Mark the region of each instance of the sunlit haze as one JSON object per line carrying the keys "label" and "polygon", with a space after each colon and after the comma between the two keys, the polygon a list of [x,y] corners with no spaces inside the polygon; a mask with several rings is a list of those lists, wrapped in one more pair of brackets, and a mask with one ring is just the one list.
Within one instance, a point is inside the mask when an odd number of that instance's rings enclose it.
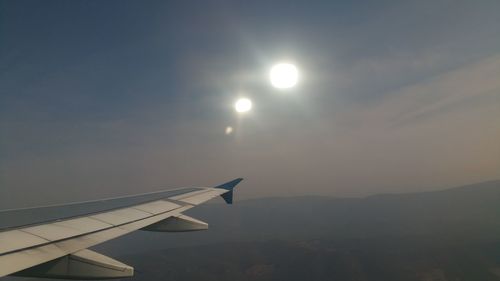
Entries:
{"label": "sunlit haze", "polygon": [[245,178],[237,199],[277,196],[321,195],[337,197],[436,190],[500,178],[500,1],[334,1],[79,1],[2,1],[0,6],[0,203],[6,208],[118,196],[185,186],[210,186],[237,177]]}

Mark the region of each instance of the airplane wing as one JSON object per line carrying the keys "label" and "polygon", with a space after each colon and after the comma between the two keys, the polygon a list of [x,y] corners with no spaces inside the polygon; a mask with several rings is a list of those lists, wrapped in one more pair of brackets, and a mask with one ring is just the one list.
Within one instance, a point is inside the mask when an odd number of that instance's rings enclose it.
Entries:
{"label": "airplane wing", "polygon": [[[239,178],[215,187],[183,188],[134,196],[79,203],[61,206],[50,206],[38,208],[9,210],[0,212],[0,277],[8,275],[72,279],[99,279],[120,278],[133,276],[133,268],[111,258],[87,249],[90,247],[137,230],[168,232],[191,231],[208,229],[208,224],[182,214],[185,211],[218,196],[222,197],[228,204],[232,204],[233,188],[243,179]],[[44,221],[33,223],[33,218],[43,217]]]}

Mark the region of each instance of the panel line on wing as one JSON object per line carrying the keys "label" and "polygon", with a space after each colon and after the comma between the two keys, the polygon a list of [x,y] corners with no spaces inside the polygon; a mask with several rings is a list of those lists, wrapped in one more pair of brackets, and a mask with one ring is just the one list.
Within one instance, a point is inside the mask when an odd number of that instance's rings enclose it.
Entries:
{"label": "panel line on wing", "polygon": [[[54,241],[52,241],[41,236],[37,234],[29,232],[23,229],[19,229],[16,231],[19,231],[29,235],[35,236],[47,242],[43,242],[35,245],[41,245],[53,242]],[[1,253],[0,255],[2,255],[5,253]],[[31,247],[27,247],[25,248],[29,248]]]}

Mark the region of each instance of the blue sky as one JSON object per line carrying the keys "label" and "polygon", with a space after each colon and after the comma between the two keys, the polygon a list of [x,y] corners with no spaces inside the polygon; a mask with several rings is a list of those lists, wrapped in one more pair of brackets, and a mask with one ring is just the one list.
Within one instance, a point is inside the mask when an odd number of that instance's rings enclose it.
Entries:
{"label": "blue sky", "polygon": [[[248,178],[241,198],[282,195],[303,195],[356,196],[387,192],[405,192],[435,189],[500,178],[500,78],[500,5],[498,1],[443,1],[387,1],[369,2],[333,1],[0,1],[0,203],[20,205],[84,199],[150,191],[168,187],[215,184],[235,177]],[[271,89],[266,76],[270,65],[284,59],[294,61],[302,72],[299,86],[288,93]],[[230,106],[240,94],[254,100],[254,112],[240,119]],[[235,134],[229,137],[223,133],[226,126],[235,126]]]}

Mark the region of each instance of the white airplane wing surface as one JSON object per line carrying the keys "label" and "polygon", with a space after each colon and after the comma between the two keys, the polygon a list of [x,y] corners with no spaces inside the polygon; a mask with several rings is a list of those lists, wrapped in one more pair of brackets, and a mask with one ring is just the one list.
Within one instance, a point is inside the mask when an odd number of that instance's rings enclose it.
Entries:
{"label": "white airplane wing surface", "polygon": [[133,268],[111,258],[92,251],[87,248],[137,230],[168,232],[191,231],[204,230],[208,228],[208,224],[182,214],[185,211],[218,196],[222,197],[228,204],[232,204],[233,188],[243,179],[239,178],[216,187],[185,188],[111,199],[37,208],[0,211],[0,277],[8,275],[72,279],[101,279],[120,278],[133,276]]}

